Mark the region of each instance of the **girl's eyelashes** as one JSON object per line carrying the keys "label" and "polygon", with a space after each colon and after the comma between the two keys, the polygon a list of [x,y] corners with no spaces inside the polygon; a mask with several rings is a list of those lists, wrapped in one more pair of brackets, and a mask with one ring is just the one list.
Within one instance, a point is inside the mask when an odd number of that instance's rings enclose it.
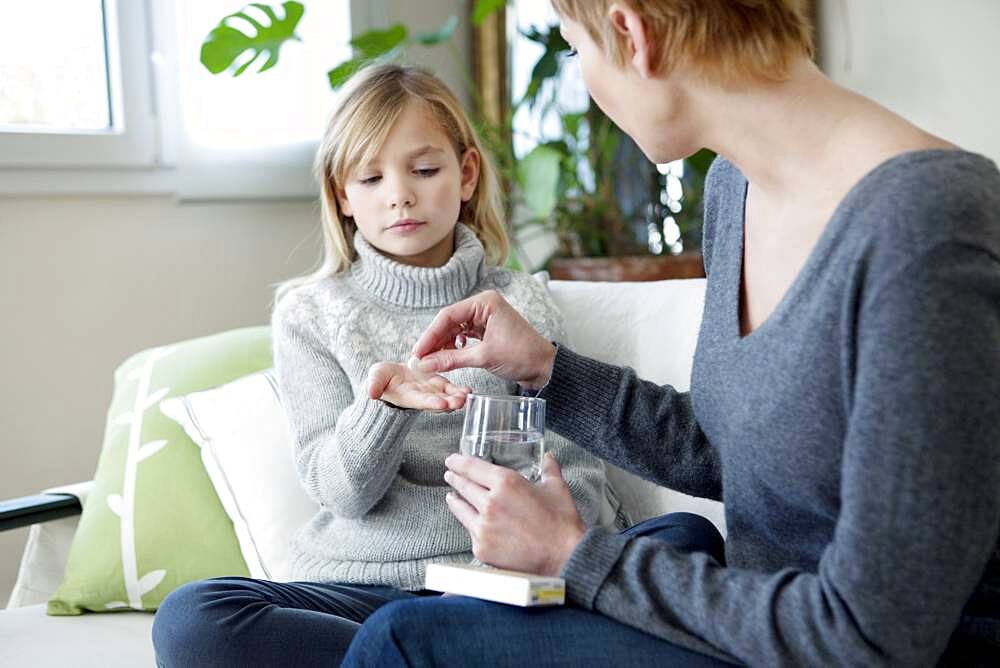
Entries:
{"label": "girl's eyelashes", "polygon": [[567,58],[571,58],[577,56],[578,52],[576,49],[571,47],[565,54],[566,59]]}
{"label": "girl's eyelashes", "polygon": [[[427,167],[425,168],[417,168],[413,169],[413,173],[418,176],[424,178],[430,178],[440,172],[440,167]],[[382,176],[378,174],[375,174],[358,178],[358,182],[362,185],[375,185],[381,180]]]}

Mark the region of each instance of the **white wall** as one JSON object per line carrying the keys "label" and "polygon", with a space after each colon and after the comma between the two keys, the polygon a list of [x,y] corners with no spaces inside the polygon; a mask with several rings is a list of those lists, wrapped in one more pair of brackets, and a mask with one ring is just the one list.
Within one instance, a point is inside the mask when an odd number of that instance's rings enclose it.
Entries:
{"label": "white wall", "polygon": [[[97,462],[112,385],[112,371],[129,355],[147,347],[245,325],[267,323],[272,283],[304,271],[316,257],[311,235],[317,224],[313,202],[182,205],[166,197],[0,198],[0,368],[4,377],[0,387],[0,499],[27,495],[53,485],[91,479]],[[13,584],[27,529],[0,533],[0,605],[4,604]]]}
{"label": "white wall", "polygon": [[824,69],[836,81],[874,99],[918,125],[967,149],[982,153],[1000,163],[1000,87],[997,83],[1000,63],[1000,1],[988,0],[819,0],[819,13],[821,59]]}
{"label": "white wall", "polygon": [[[150,346],[268,321],[272,283],[304,272],[314,263],[319,248],[317,203],[311,201],[178,204],[171,197],[52,197],[0,197],[0,428],[0,500],[31,494],[49,486],[90,479],[97,463],[115,367],[131,354]],[[386,3],[389,22],[403,21],[419,32],[437,29],[452,12],[464,18],[467,3],[461,0],[390,1]],[[4,606],[14,581],[27,529],[0,533],[0,607]],[[447,48],[413,50],[410,60],[437,71],[457,91],[465,85],[461,71]],[[467,44],[469,30],[460,26],[455,43]]]}

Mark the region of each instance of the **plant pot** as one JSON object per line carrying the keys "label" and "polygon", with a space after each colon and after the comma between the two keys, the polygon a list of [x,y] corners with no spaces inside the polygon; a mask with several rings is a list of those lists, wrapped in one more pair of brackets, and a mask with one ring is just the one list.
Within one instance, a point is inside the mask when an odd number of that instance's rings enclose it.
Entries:
{"label": "plant pot", "polygon": [[576,280],[614,282],[633,282],[672,279],[701,278],[704,274],[702,255],[694,251],[678,255],[566,258],[553,258],[547,267],[552,280]]}

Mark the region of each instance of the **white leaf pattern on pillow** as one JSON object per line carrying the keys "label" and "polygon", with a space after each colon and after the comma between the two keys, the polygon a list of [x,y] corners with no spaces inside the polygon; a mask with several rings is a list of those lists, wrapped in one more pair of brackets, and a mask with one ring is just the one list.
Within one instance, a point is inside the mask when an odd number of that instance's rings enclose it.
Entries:
{"label": "white leaf pattern on pillow", "polygon": [[166,569],[158,569],[145,574],[138,582],[138,588],[140,596],[146,594],[160,584],[166,574]]}
{"label": "white leaf pattern on pillow", "polygon": [[108,503],[120,518],[120,533],[123,579],[128,600],[126,607],[143,611],[142,596],[157,586],[166,574],[166,570],[160,569],[149,572],[139,580],[135,536],[135,507],[137,471],[139,464],[164,446],[166,441],[153,441],[141,445],[144,412],[169,393],[169,387],[150,392],[151,378],[156,363],[174,352],[174,347],[153,348],[141,366],[127,374],[126,379],[138,381],[133,410],[117,418],[119,422],[128,422],[130,428],[124,470],[124,477],[121,495],[108,496]]}
{"label": "white leaf pattern on pillow", "polygon": [[166,440],[157,440],[146,443],[139,449],[138,460],[139,462],[143,461],[157,452],[169,442]]}
{"label": "white leaf pattern on pillow", "polygon": [[106,498],[107,504],[113,513],[121,518],[123,509],[122,507],[123,501],[121,495],[117,494],[111,494]]}

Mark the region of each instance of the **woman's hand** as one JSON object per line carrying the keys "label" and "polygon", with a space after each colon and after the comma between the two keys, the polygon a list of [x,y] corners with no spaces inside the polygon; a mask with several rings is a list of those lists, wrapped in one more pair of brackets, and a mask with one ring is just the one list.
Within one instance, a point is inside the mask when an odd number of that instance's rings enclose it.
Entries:
{"label": "woman's hand", "polygon": [[555,457],[548,452],[543,459],[541,481],[533,485],[515,471],[469,456],[454,454],[447,457],[445,479],[459,494],[449,493],[446,498],[451,511],[469,532],[474,556],[482,562],[498,567],[557,577],[586,531]]}
{"label": "woman's hand", "polygon": [[[420,360],[416,368],[425,372],[439,372],[462,368],[483,368],[504,379],[514,381],[529,389],[541,389],[547,382],[551,375],[556,350],[554,345],[541,336],[518,312],[495,291],[487,291],[442,309],[414,347],[414,355]],[[464,347],[465,340],[480,339],[480,345]]]}
{"label": "woman's hand", "polygon": [[383,362],[373,365],[369,370],[367,382],[369,397],[374,400],[380,399],[397,407],[424,410],[451,411],[462,407],[471,389],[454,385],[442,376],[413,370],[403,364]]}

